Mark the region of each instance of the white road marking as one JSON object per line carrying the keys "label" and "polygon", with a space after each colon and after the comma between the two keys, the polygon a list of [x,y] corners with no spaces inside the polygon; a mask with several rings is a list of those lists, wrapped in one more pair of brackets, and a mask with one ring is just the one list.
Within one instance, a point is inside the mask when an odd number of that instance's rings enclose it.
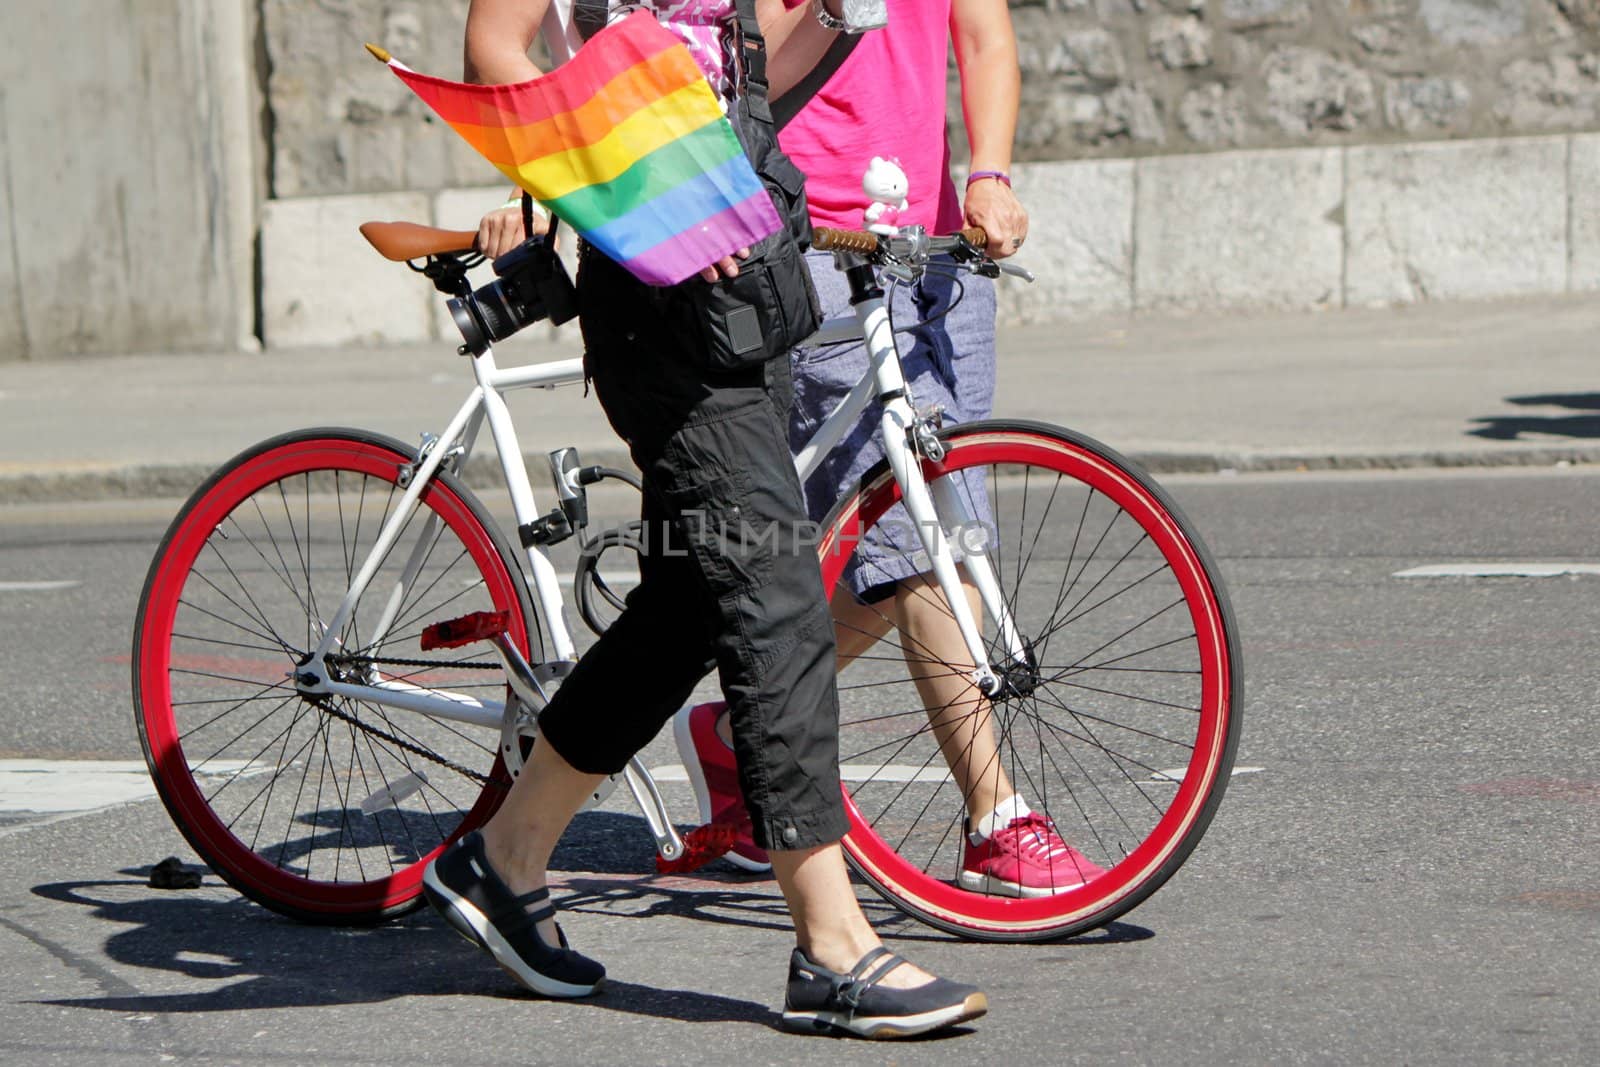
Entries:
{"label": "white road marking", "polygon": [[[0,828],[0,836],[26,828],[153,798],[157,793],[144,761],[0,759],[0,814],[30,814],[40,818]],[[232,774],[248,768],[249,760],[216,761],[205,764],[204,773],[208,775]]]}
{"label": "white road marking", "polygon": [[[1187,768],[1181,767],[1153,772],[1148,781],[1169,784],[1175,784],[1182,781],[1187,772]],[[1262,772],[1265,768],[1257,766],[1235,766],[1229,777]]]}
{"label": "white road marking", "polygon": [[[841,767],[841,779],[850,782],[897,782],[942,783],[951,781],[951,775],[947,768],[924,767],[891,764],[881,765],[845,763]],[[651,768],[650,774],[658,782],[688,782],[687,772],[680,763]],[[1148,781],[1175,785],[1182,781],[1188,768],[1179,767],[1157,771],[1151,774]],[[1230,774],[1237,776],[1262,772],[1265,768],[1258,766],[1235,766]]]}
{"label": "white road marking", "polygon": [[156,794],[146,766],[142,761],[69,761],[9,759],[0,761],[0,810],[49,814],[84,811],[141,800]]}
{"label": "white road marking", "polygon": [[0,592],[13,592],[56,591],[74,588],[82,584],[80,580],[56,580],[52,581],[0,581]]}
{"label": "white road marking", "polygon": [[1600,574],[1600,563],[1554,562],[1501,562],[1497,563],[1461,563],[1420,566],[1394,573],[1392,577],[1403,578],[1460,577],[1551,577],[1565,575]]}
{"label": "white road marking", "polygon": [[[907,765],[841,764],[841,779],[850,782],[874,781],[879,782],[923,782],[940,783],[949,781],[951,776],[947,768],[926,768]],[[680,764],[672,764],[649,769],[651,775],[657,782],[687,782],[688,778],[685,768]]]}

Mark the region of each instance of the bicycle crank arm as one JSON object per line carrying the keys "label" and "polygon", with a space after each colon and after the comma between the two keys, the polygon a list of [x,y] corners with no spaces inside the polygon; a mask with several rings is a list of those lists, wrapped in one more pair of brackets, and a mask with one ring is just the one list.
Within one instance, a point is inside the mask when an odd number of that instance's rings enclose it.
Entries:
{"label": "bicycle crank arm", "polygon": [[540,710],[549,702],[543,683],[555,676],[548,670],[535,671],[507,635],[508,611],[475,613],[455,619],[432,624],[424,629],[419,644],[424,651],[461,647],[479,641],[488,640],[496,651],[506,671],[508,683],[517,697],[534,713]]}
{"label": "bicycle crank arm", "polygon": [[489,638],[506,669],[508,683],[519,700],[531,711],[536,714],[549,702],[543,683],[554,679],[555,673],[543,668],[537,670],[528,663],[506,634],[502,632]]}
{"label": "bicycle crank arm", "polygon": [[667,814],[663,800],[653,779],[638,758],[633,757],[624,771],[624,777],[646,821],[655,840],[658,854],[662,860],[670,861],[678,859],[684,853],[684,844]]}

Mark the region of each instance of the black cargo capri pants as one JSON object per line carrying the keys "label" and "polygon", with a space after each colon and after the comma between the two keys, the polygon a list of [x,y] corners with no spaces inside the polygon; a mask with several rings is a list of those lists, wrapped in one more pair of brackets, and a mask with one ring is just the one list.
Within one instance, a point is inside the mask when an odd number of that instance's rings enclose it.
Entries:
{"label": "black cargo capri pants", "polygon": [[611,425],[626,442],[643,477],[645,533],[639,584],[628,597],[625,609],[575,667],[539,718],[542,736],[575,768],[589,774],[617,774],[680,708],[713,660],[730,710],[740,780],[757,844],[769,849],[803,849],[835,842],[847,831],[838,771],[838,717],[833,630],[799,483],[787,445],[786,424],[791,394],[788,359],[736,373],[711,372],[679,313],[608,258],[585,247],[579,261],[578,300],[588,374]]}

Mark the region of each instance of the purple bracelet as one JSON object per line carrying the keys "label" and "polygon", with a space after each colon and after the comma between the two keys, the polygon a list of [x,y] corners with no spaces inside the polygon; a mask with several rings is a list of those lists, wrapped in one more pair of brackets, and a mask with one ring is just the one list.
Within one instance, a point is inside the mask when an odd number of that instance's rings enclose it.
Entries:
{"label": "purple bracelet", "polygon": [[987,179],[992,179],[1000,182],[1009,188],[1012,184],[1010,177],[1006,172],[994,170],[983,170],[970,173],[965,181],[968,187],[976,181]]}

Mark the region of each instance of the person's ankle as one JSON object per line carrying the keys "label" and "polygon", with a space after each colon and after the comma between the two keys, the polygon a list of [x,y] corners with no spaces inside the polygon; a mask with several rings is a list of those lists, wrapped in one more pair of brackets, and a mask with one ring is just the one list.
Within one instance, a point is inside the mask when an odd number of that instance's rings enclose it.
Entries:
{"label": "person's ankle", "polygon": [[806,957],[814,963],[829,970],[841,973],[849,971],[862,957],[882,943],[875,937],[843,936],[836,935],[828,937],[813,937],[809,942],[798,945]]}
{"label": "person's ankle", "polygon": [[1015,819],[1029,814],[1031,810],[1019,793],[1013,791],[1010,795],[987,810],[974,815],[969,811],[966,826],[969,836],[974,835],[984,839],[991,837],[997,831],[1006,827]]}
{"label": "person's ankle", "polygon": [[503,836],[495,831],[491,822],[480,831],[484,844],[484,854],[494,872],[513,894],[520,896],[546,886],[547,874],[542,864],[533,860],[519,844],[516,836]]}
{"label": "person's ankle", "polygon": [[[866,938],[853,937],[838,939],[814,938],[809,946],[801,945],[801,952],[814,964],[840,974],[848,973],[872,950],[881,946],[881,942],[874,935]],[[934,980],[935,976],[909,961],[903,961],[894,965],[879,981],[888,988],[916,988]]]}

